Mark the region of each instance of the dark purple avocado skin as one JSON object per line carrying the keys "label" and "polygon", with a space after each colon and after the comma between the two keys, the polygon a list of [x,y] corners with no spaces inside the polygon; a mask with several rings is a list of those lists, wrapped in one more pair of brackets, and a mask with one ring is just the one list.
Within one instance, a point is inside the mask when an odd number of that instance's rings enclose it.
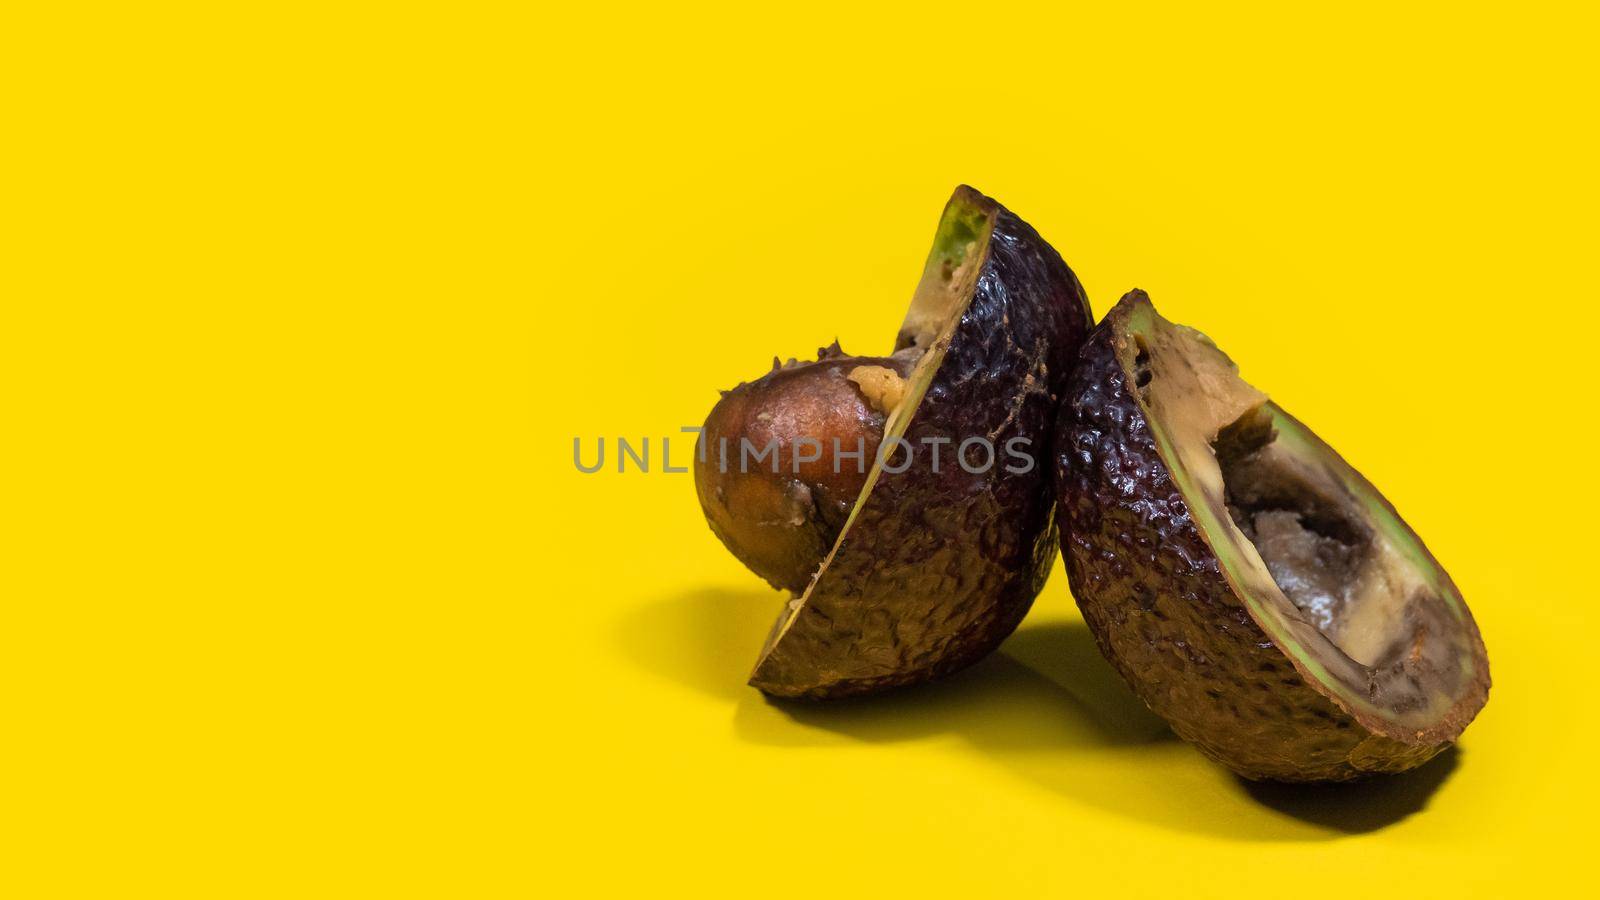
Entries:
{"label": "dark purple avocado skin", "polygon": [[1062,553],[1072,592],[1103,654],[1153,711],[1167,720],[1177,734],[1244,778],[1292,781],[1342,781],[1372,773],[1402,771],[1421,764],[1449,745],[1449,740],[1412,744],[1374,733],[1306,681],[1249,614],[1222,573],[1219,561],[1192,521],[1189,509],[1160,457],[1141,408],[1113,349],[1111,330],[1103,323],[1087,340],[1066,393],[1055,443]]}
{"label": "dark purple avocado skin", "polygon": [[[750,683],[770,695],[819,699],[869,693],[923,681],[962,668],[990,652],[1017,627],[1044,583],[1057,552],[1049,448],[1059,399],[1077,352],[1092,323],[1084,290],[1062,259],[1025,221],[972,191],[967,198],[998,210],[987,258],[977,280],[974,298],[957,326],[946,354],[904,437],[916,450],[911,467],[899,474],[883,472],[791,627],[757,666]],[[956,444],[968,437],[988,437],[996,448],[996,463],[984,474],[969,474],[954,462]],[[1032,442],[1021,449],[1034,459],[1029,472],[1007,472],[1006,441],[1021,436]],[[925,438],[945,438],[937,474]]]}

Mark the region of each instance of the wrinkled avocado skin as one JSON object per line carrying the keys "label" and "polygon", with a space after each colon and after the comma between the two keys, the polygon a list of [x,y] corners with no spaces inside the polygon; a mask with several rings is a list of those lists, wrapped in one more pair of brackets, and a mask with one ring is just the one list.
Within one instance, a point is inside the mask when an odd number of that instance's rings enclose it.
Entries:
{"label": "wrinkled avocado skin", "polygon": [[1375,734],[1308,683],[1242,607],[1162,462],[1140,407],[1113,352],[1111,329],[1101,326],[1088,339],[1066,393],[1055,443],[1062,550],[1072,592],[1104,655],[1152,710],[1167,720],[1177,734],[1245,778],[1296,781],[1346,781],[1372,772],[1401,771],[1420,765],[1448,745],[1448,741],[1412,744]]}
{"label": "wrinkled avocado skin", "polygon": [[[964,667],[990,652],[1019,624],[1048,575],[1056,553],[1049,442],[1064,382],[1091,323],[1084,289],[1057,253],[1027,223],[999,207],[988,256],[979,276],[974,296],[904,437],[915,449],[912,466],[899,475],[883,472],[789,630],[758,665],[750,683],[770,695],[816,699],[874,692],[926,680]],[[995,465],[985,474],[967,474],[954,460],[955,443],[972,436],[990,436],[997,450]],[[1029,437],[1033,468],[1025,473],[1006,472],[1005,443],[1013,437]],[[925,437],[953,438],[940,449],[940,472],[935,474]]]}

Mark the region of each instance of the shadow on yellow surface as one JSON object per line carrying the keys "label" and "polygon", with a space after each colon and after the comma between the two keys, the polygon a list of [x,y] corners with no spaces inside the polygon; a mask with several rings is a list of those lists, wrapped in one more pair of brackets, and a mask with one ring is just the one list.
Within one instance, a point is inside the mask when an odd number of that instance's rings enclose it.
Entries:
{"label": "shadow on yellow surface", "polygon": [[758,693],[746,684],[761,647],[787,596],[773,590],[708,588],[652,604],[625,620],[620,635],[623,650],[629,657],[647,669],[715,697],[733,700]]}
{"label": "shadow on yellow surface", "polygon": [[1458,766],[1461,753],[1458,747],[1450,746],[1425,765],[1401,776],[1377,777],[1350,784],[1320,784],[1302,785],[1238,780],[1243,789],[1259,803],[1300,819],[1345,833],[1361,833],[1376,830],[1425,808],[1428,800]]}
{"label": "shadow on yellow surface", "polygon": [[845,743],[894,744],[944,736],[957,736],[977,753],[1023,779],[1067,799],[1174,829],[1245,841],[1315,841],[1377,830],[1419,812],[1459,763],[1454,748],[1415,772],[1349,785],[1254,784],[1240,780],[1181,742],[1136,698],[1099,654],[1088,628],[1079,620],[1025,625],[994,654],[970,668],[934,683],[874,697],[824,703],[772,702],[744,684],[754,658],[783,601],[775,592],[712,588],[650,605],[623,624],[622,648],[643,667],[733,705],[735,732],[741,739],[773,746],[812,746]]}

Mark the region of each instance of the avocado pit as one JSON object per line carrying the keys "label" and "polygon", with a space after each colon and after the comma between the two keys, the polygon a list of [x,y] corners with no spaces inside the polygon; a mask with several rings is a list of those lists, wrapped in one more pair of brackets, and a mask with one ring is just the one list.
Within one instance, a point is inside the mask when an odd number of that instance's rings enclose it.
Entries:
{"label": "avocado pit", "polygon": [[905,394],[905,377],[920,354],[912,350],[889,357],[851,357],[835,343],[818,351],[817,360],[777,362],[766,376],[726,392],[705,421],[695,465],[696,491],[712,531],[739,560],[775,587],[800,594],[835,541],[865,483],[882,440],[886,421]]}

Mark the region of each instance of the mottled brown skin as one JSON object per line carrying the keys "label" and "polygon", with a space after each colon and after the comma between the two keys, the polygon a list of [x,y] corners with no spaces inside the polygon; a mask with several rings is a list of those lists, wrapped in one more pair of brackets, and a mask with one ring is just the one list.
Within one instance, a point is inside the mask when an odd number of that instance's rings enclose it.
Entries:
{"label": "mottled brown skin", "polygon": [[1058,421],[1056,464],[1064,562],[1074,596],[1103,653],[1145,703],[1186,740],[1245,778],[1291,781],[1342,781],[1377,772],[1399,772],[1418,766],[1448,746],[1487,698],[1487,659],[1478,640],[1479,674],[1441,725],[1423,735],[1405,735],[1368,716],[1356,717],[1305,676],[1262,630],[1229,584],[1160,456],[1134,392],[1132,375],[1116,357],[1110,328],[1103,321],[1084,346]]}
{"label": "mottled brown skin", "polygon": [[[782,697],[827,698],[874,692],[918,682],[962,668],[990,652],[1017,627],[1047,577],[1056,552],[1049,447],[1059,397],[1079,346],[1092,323],[1084,291],[1059,255],[1026,223],[990,200],[964,187],[957,198],[987,205],[997,219],[973,299],[952,336],[947,352],[904,437],[919,449],[910,468],[899,474],[883,473],[789,628],[759,661],[750,683],[769,694]],[[1000,454],[987,474],[970,474],[952,463],[946,444],[937,475],[923,438],[961,438],[991,436]],[[1030,438],[1034,464],[1028,472],[1007,472],[1003,447],[1013,437]]]}
{"label": "mottled brown skin", "polygon": [[[858,366],[883,366],[904,376],[912,365],[908,359],[846,356],[836,345],[819,351],[819,360],[777,366],[764,377],[726,392],[705,421],[695,465],[696,490],[711,530],[740,561],[775,587],[801,594],[831,548],[865,482],[883,434],[885,414],[873,406],[848,376]],[[755,456],[775,440],[777,451],[758,460]],[[745,440],[753,450],[744,456]],[[835,440],[841,453],[834,457]]]}

